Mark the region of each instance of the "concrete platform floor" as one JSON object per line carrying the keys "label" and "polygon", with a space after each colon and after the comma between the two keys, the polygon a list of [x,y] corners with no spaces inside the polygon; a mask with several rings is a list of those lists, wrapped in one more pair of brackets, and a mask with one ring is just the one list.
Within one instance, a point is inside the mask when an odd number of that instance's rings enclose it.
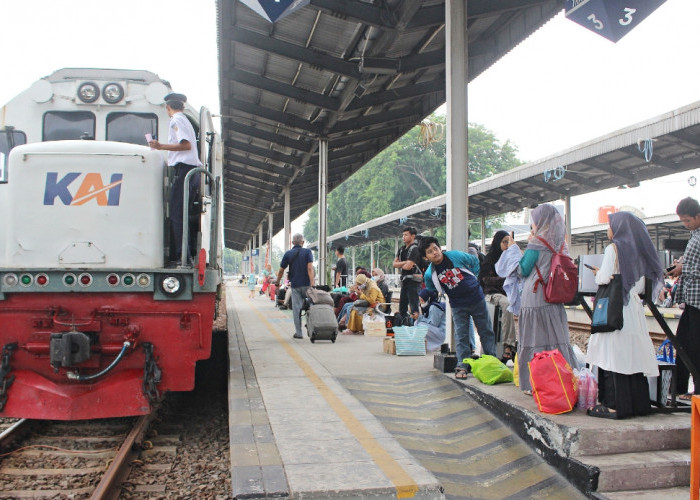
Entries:
{"label": "concrete platform floor", "polygon": [[277,310],[271,300],[261,296],[248,300],[246,287],[233,285],[227,288],[229,321],[231,462],[234,493],[237,498],[289,497],[294,498],[426,498],[583,498],[581,494],[494,416],[476,403],[453,379],[432,369],[432,356],[400,357],[383,353],[381,337],[339,336],[336,343],[293,339],[291,312]]}

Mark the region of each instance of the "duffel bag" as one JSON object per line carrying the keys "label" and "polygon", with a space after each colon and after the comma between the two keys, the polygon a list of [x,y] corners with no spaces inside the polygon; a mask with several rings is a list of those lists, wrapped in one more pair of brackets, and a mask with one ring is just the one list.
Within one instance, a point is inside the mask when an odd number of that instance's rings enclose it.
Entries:
{"label": "duffel bag", "polygon": [[578,388],[572,368],[558,349],[536,353],[533,358],[528,364],[530,373],[530,381],[534,400],[541,412],[551,414],[559,414],[571,411],[576,406],[578,395]]}

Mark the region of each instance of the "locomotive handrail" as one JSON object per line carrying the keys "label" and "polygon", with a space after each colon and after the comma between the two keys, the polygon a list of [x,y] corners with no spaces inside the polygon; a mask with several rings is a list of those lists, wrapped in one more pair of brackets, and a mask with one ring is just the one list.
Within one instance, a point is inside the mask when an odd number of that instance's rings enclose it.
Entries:
{"label": "locomotive handrail", "polygon": [[23,161],[27,161],[26,160],[28,156],[88,156],[92,157],[97,156],[136,157],[140,157],[143,163],[146,159],[144,155],[139,153],[110,153],[88,152],[28,152],[26,153],[22,153]]}
{"label": "locomotive handrail", "polygon": [[[192,176],[196,174],[205,174],[210,180],[217,190],[212,197],[211,211],[212,215],[212,229],[218,228],[218,207],[219,179],[214,177],[206,168],[199,167],[191,170],[186,175],[184,181],[183,206],[182,237],[181,266],[185,267],[187,263],[187,256],[189,249],[189,230],[188,226],[189,218],[189,186]],[[218,241],[218,231],[212,230],[210,237],[210,251],[216,252]]]}

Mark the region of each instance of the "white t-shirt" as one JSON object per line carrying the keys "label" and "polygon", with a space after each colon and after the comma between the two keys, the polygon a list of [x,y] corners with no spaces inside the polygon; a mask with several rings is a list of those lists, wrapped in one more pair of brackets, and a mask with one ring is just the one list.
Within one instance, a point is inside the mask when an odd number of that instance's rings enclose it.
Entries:
{"label": "white t-shirt", "polygon": [[177,112],[172,115],[169,127],[169,131],[168,144],[177,144],[184,140],[188,141],[191,146],[190,150],[180,151],[168,151],[168,165],[172,166],[178,163],[183,163],[188,165],[201,166],[202,164],[199,160],[196,137],[193,127],[183,112]]}

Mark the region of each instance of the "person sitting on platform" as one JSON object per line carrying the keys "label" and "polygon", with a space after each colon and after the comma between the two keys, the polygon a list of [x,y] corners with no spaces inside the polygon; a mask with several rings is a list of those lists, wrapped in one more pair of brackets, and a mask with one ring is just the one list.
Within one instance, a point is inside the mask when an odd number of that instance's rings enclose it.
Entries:
{"label": "person sitting on platform", "polygon": [[347,325],[347,329],[342,332],[343,335],[363,334],[362,317],[367,309],[375,307],[377,303],[383,303],[385,299],[376,283],[372,280],[368,278],[363,274],[356,276],[355,286],[359,295],[358,299],[353,305],[350,311]]}
{"label": "person sitting on platform", "polygon": [[512,312],[508,311],[509,302],[503,287],[505,280],[497,274],[495,267],[503,252],[501,243],[508,234],[505,230],[499,230],[494,235],[488,252],[485,257],[481,266],[478,278],[486,297],[486,301],[500,308],[501,312],[501,328],[503,347],[502,360],[504,362],[513,358],[515,354],[516,338],[515,320]]}
{"label": "person sitting on platform", "polygon": [[438,296],[437,292],[424,288],[419,291],[419,305],[421,313],[413,313],[414,326],[425,325],[429,328],[426,337],[427,344],[426,351],[437,351],[445,341],[446,335],[446,321],[445,306],[444,302],[438,300]]}
{"label": "person sitting on platform", "polygon": [[347,289],[349,293],[339,299],[335,310],[340,329],[344,329],[349,317],[349,312],[353,304],[352,303],[358,299],[358,291],[355,285],[357,282],[357,276],[362,275],[366,276],[367,278],[371,278],[371,275],[364,267],[358,266],[355,273],[354,284]]}
{"label": "person sitting on platform", "polygon": [[656,249],[642,220],[629,212],[622,211],[609,215],[608,237],[612,242],[606,248],[600,269],[594,269],[596,284],[601,285],[608,284],[613,274],[619,273],[622,285],[623,309],[623,326],[621,330],[590,335],[586,359],[589,364],[598,366],[599,392],[598,397],[600,404],[588,410],[588,416],[616,419],[650,414],[649,387],[647,377],[659,376],[655,350],[650,337],[643,304],[638,294],[645,292],[645,278],[652,280],[653,296],[657,296],[664,283],[664,274]]}

